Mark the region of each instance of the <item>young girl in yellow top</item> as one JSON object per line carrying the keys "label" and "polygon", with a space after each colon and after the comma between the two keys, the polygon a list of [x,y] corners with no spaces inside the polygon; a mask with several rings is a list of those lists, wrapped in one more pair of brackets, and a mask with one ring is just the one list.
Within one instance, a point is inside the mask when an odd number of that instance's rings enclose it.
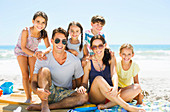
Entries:
{"label": "young girl in yellow top", "polygon": [[[124,44],[120,47],[120,52],[119,54],[121,58],[122,58],[120,62],[117,63],[117,68],[118,82],[118,86],[121,91],[120,90],[120,95],[122,99],[126,101],[126,102],[131,101],[134,99],[138,100],[137,101],[137,104],[142,104],[143,94],[140,92],[142,91],[140,86],[139,84],[138,75],[139,69],[140,71],[138,64],[137,64],[133,61],[130,59],[134,56],[134,52],[133,47],[131,44],[126,44],[128,43]],[[111,102],[109,102],[104,105],[100,105],[101,110],[102,109],[107,108],[114,106],[115,105]]]}

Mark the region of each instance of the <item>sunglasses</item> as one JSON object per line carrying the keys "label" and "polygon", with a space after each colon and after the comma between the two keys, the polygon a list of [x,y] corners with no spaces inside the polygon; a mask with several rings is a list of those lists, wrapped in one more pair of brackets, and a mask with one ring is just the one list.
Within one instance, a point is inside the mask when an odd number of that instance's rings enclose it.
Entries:
{"label": "sunglasses", "polygon": [[101,49],[105,47],[103,46],[105,45],[101,44],[97,46],[96,45],[92,46],[92,48],[93,50],[97,50],[97,48]]}
{"label": "sunglasses", "polygon": [[60,43],[60,41],[62,41],[62,44],[65,45],[67,44],[67,40],[66,39],[60,40],[59,38],[56,38],[55,41],[56,44]]}

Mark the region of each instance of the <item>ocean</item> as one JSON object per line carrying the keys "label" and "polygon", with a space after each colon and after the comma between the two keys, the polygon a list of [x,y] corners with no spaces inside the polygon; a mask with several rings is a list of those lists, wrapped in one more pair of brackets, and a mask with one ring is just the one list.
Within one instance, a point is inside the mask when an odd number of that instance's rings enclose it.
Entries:
{"label": "ocean", "polygon": [[[133,45],[135,54],[134,59],[137,60],[170,60],[170,45]],[[13,45],[0,45],[0,60],[7,60],[16,59],[16,56],[14,54],[14,50],[15,46]],[[119,59],[119,49],[121,45],[109,45],[112,51],[113,50],[117,59],[118,57]],[[45,46],[44,45],[40,45],[39,48],[39,50],[44,50],[45,48]]]}

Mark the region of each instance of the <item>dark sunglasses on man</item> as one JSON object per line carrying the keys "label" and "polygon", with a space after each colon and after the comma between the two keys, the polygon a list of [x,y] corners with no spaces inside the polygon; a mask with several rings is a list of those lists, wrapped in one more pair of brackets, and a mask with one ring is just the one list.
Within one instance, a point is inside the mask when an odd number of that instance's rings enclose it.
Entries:
{"label": "dark sunglasses on man", "polygon": [[55,41],[56,44],[60,43],[61,40],[62,42],[62,44],[65,45],[67,44],[67,40],[65,39],[60,40],[59,38],[56,38]]}

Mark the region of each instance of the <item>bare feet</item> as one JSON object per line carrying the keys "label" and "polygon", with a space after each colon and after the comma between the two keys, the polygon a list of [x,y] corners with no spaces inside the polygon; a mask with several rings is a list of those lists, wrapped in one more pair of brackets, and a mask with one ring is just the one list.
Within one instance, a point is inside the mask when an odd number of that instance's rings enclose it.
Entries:
{"label": "bare feet", "polygon": [[41,104],[41,112],[50,112],[49,105],[48,106],[48,101],[43,101]]}
{"label": "bare feet", "polygon": [[50,111],[49,107],[45,106],[41,109],[41,112],[50,112]]}
{"label": "bare feet", "polygon": [[26,109],[30,111],[35,110],[41,110],[41,105],[39,104],[31,104],[31,105],[26,108]]}
{"label": "bare feet", "polygon": [[104,105],[106,104],[100,104],[97,106],[99,110],[102,110],[108,108]]}
{"label": "bare feet", "polygon": [[27,103],[32,103],[31,100],[32,99],[28,99],[24,102]]}

